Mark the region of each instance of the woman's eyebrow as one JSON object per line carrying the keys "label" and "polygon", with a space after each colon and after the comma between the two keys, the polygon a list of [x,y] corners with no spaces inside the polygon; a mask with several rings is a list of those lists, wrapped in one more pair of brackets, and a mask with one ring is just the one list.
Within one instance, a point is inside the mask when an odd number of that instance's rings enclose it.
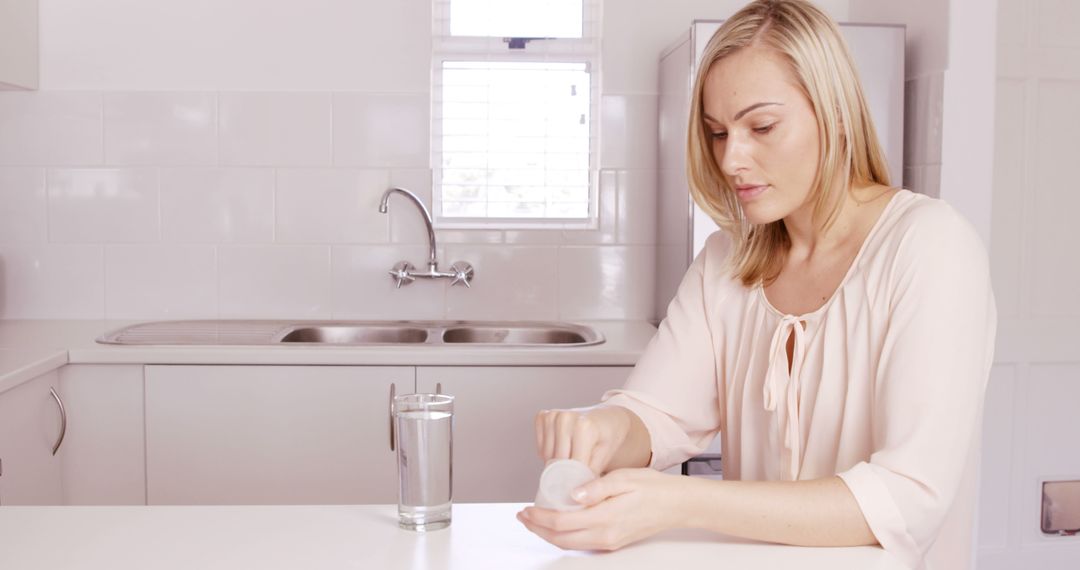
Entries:
{"label": "woman's eyebrow", "polygon": [[[776,102],[759,102],[747,107],[735,114],[733,120],[738,120],[751,111],[764,106],[777,105],[783,105],[782,103]],[[721,123],[707,113],[703,113],[704,118],[716,123]]]}

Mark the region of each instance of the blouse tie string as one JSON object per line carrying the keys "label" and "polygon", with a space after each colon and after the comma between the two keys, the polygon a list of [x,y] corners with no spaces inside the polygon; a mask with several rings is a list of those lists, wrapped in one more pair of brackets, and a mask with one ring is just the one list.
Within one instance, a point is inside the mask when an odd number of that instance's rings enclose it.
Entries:
{"label": "blouse tie string", "polygon": [[[763,391],[764,407],[765,411],[776,411],[781,395],[781,391],[786,387],[783,412],[787,419],[787,428],[784,435],[784,446],[789,452],[789,472],[790,480],[795,480],[799,471],[800,443],[799,399],[800,373],[805,344],[805,332],[800,318],[792,315],[785,315],[781,320],[773,336],[771,344],[770,361]],[[790,373],[787,364],[786,343],[794,332],[794,343]]]}

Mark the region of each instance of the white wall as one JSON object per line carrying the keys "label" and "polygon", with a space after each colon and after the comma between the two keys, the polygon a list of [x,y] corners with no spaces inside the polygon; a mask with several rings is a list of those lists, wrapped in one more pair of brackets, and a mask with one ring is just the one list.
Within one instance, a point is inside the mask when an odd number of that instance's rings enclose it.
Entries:
{"label": "white wall", "polygon": [[986,243],[990,243],[991,181],[993,126],[993,93],[994,63],[993,59],[996,12],[983,0],[914,0],[906,2],[893,2],[886,0],[850,0],[850,18],[854,21],[903,23],[908,28],[904,186],[920,192],[945,199],[971,221]]}
{"label": "white wall", "polygon": [[427,93],[429,84],[431,0],[397,0],[386,2],[348,0],[156,0],[150,3],[130,0],[41,0],[41,90],[256,91],[346,91]]}
{"label": "white wall", "polygon": [[[0,318],[191,318],[198,317],[647,319],[654,314],[657,56],[695,18],[724,18],[742,1],[693,1],[609,0],[604,7],[601,120],[600,225],[596,231],[440,231],[440,261],[470,260],[478,271],[471,290],[424,282],[396,291],[385,271],[399,259],[424,260],[426,237],[415,212],[395,200],[389,217],[376,213],[377,198],[388,184],[405,185],[430,201],[429,149],[431,0],[312,0],[157,0],[151,3],[128,0],[41,0],[41,92],[0,94]],[[822,2],[838,19],[846,16],[847,0]]]}
{"label": "white wall", "polygon": [[978,570],[1002,570],[1018,568],[1060,569],[1080,567],[1080,537],[1048,537],[1040,534],[1040,479],[1080,480],[1080,445],[1076,437],[1075,419],[1080,401],[1080,333],[1075,324],[1080,312],[1080,257],[1073,237],[1080,196],[1074,164],[1080,155],[1080,41],[1075,31],[1080,24],[1080,4],[1075,2],[999,0],[997,8],[995,115],[991,265],[1000,317],[996,362],[988,396],[979,536]]}
{"label": "white wall", "polygon": [[0,90],[15,89],[35,89],[39,87],[38,58],[38,12],[36,0],[0,0]]}

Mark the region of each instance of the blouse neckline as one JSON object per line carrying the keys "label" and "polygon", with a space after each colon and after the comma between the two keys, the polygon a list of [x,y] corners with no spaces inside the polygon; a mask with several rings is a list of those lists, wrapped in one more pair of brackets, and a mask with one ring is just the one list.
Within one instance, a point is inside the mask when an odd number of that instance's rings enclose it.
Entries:
{"label": "blouse neckline", "polygon": [[800,315],[791,315],[783,312],[774,307],[765,294],[763,284],[760,280],[755,288],[760,299],[767,309],[779,317],[791,317],[801,321],[811,317],[815,317],[826,311],[831,305],[842,289],[845,287],[858,266],[869,243],[873,240],[894,206],[901,194],[911,193],[908,190],[901,188],[890,198],[889,202],[875,221],[846,272],[840,283],[833,292],[829,299],[816,310]]}

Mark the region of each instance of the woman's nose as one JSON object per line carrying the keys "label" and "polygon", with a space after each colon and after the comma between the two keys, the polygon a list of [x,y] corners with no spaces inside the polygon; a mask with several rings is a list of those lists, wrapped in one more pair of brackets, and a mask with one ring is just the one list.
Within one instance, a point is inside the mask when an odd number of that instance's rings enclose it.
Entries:
{"label": "woman's nose", "polygon": [[721,160],[719,165],[724,174],[728,176],[734,176],[748,168],[748,149],[745,141],[737,137],[733,136],[729,133],[728,137],[724,142]]}

